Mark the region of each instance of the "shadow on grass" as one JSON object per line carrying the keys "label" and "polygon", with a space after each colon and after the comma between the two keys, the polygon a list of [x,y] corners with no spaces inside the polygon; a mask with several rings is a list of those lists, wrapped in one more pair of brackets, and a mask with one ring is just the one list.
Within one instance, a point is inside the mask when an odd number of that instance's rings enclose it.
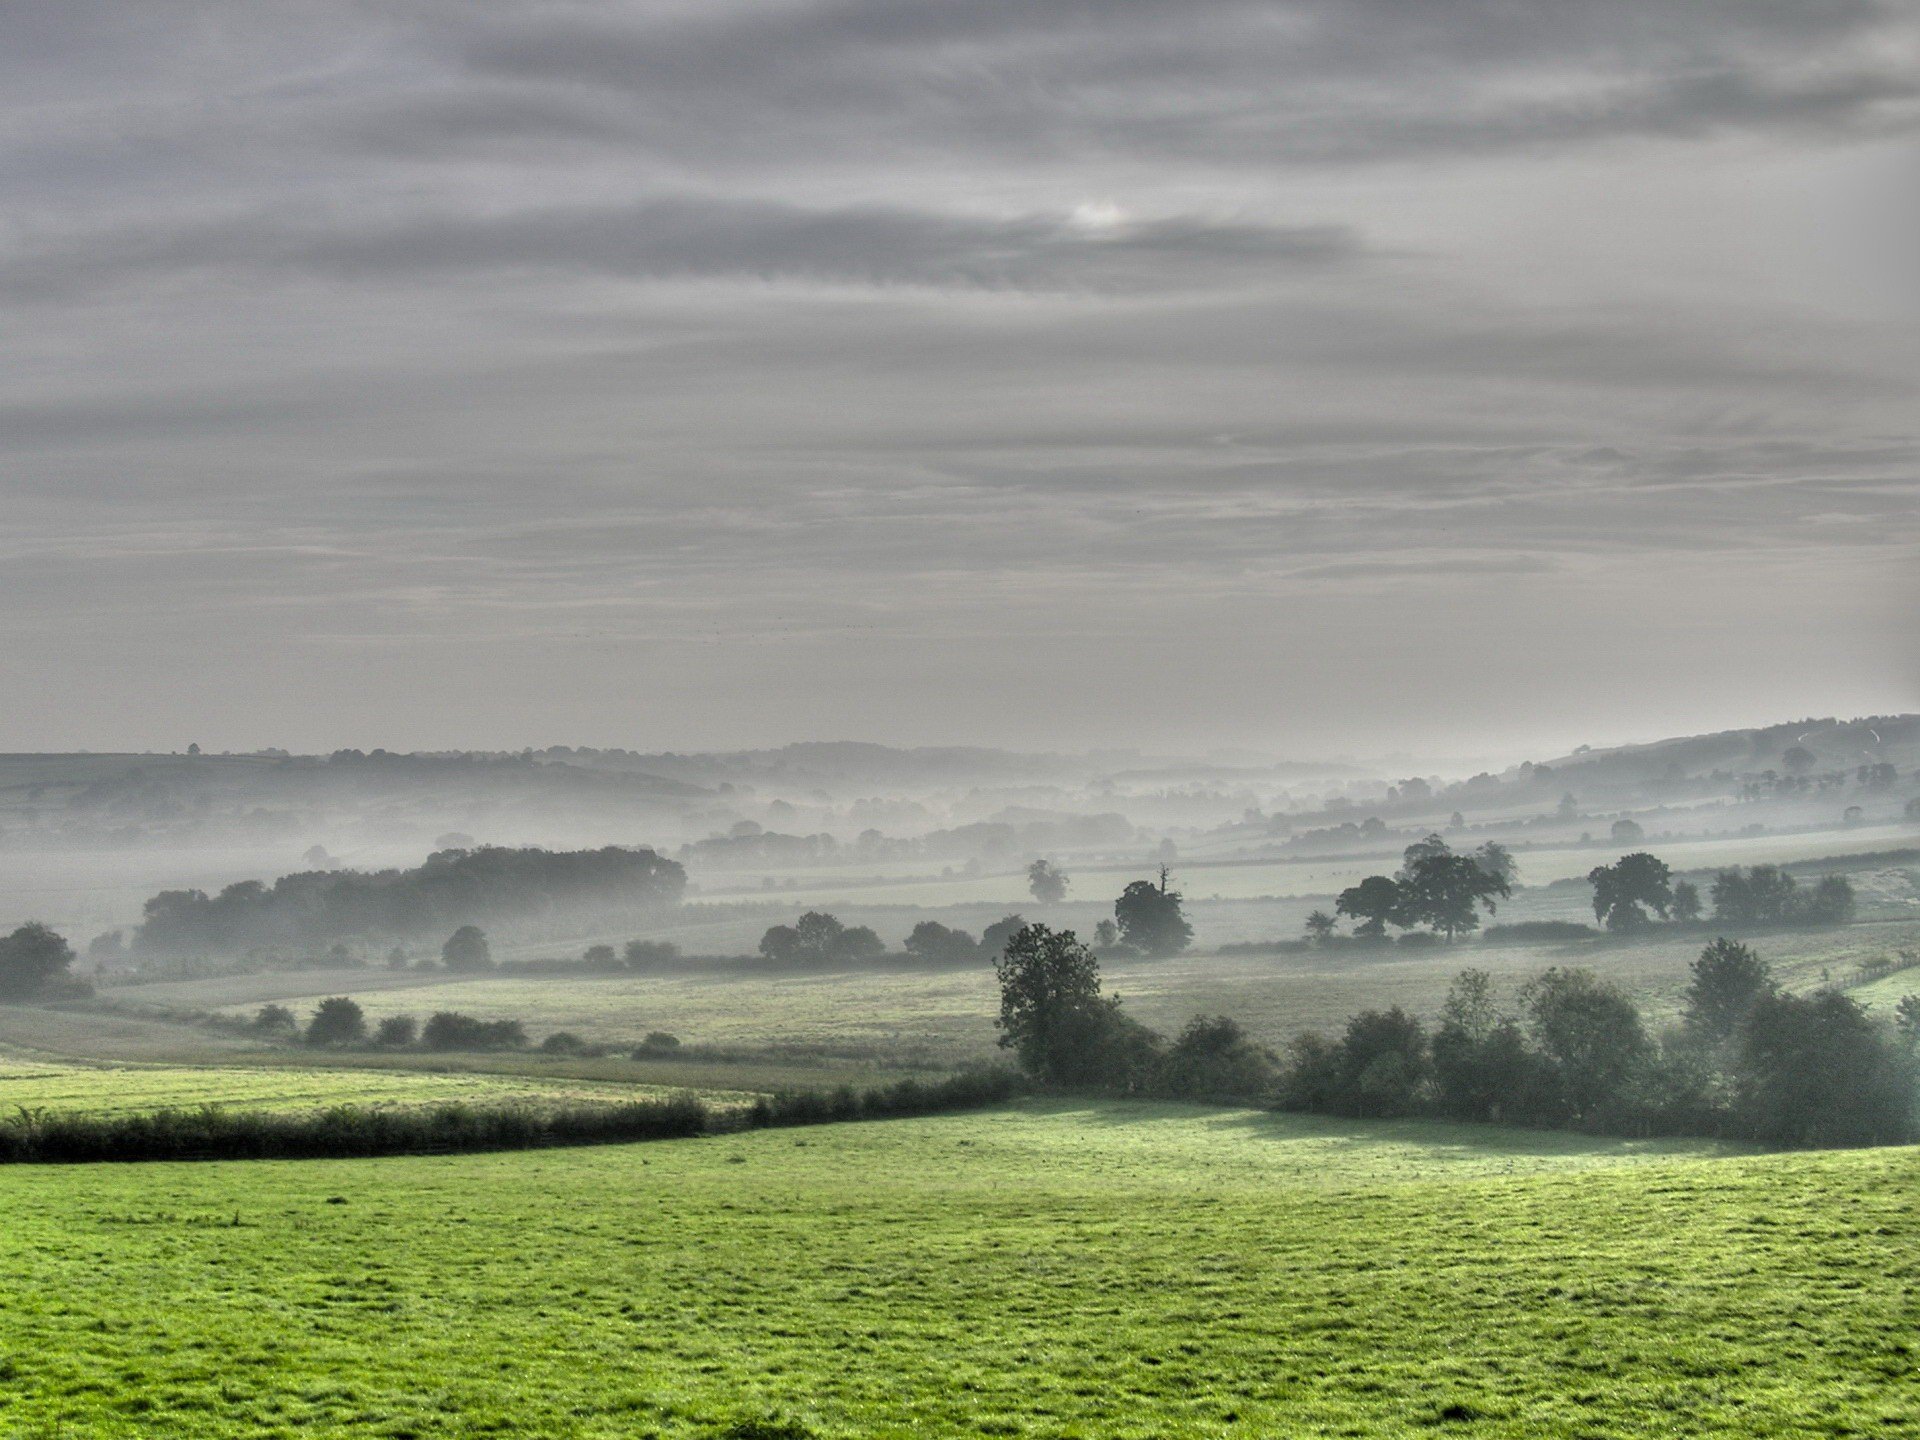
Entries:
{"label": "shadow on grass", "polygon": [[1761,1153],[1765,1147],[1693,1137],[1627,1138],[1584,1134],[1579,1132],[1421,1119],[1361,1119],[1165,1101],[1042,1096],[1019,1103],[1026,1113],[1073,1119],[1089,1125],[1136,1128],[1161,1123],[1193,1124],[1196,1120],[1235,1133],[1238,1137],[1280,1145],[1302,1142],[1360,1150],[1405,1146],[1443,1157],[1579,1159],[1621,1156],[1728,1157]]}

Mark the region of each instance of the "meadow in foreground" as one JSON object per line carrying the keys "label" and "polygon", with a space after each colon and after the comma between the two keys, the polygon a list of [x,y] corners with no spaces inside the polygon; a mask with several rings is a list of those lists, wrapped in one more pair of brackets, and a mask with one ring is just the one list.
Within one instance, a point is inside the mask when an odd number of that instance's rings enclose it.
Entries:
{"label": "meadow in foreground", "polygon": [[1910,1383],[1920,1310],[1920,1153],[1910,1149],[1779,1155],[1470,1127],[1375,1125],[1172,1106],[1054,1102],[980,1114],[572,1151],[374,1161],[16,1169],[0,1175],[1,1432],[26,1436],[480,1435],[545,1437],[891,1435],[1890,1435],[1920,1431],[1920,1397]]}

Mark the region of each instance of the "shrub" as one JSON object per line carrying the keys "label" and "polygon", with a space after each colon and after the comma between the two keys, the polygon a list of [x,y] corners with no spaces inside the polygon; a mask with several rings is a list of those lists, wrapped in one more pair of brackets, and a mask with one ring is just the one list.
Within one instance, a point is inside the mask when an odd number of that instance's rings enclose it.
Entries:
{"label": "shrub", "polygon": [[310,1019],[305,1032],[305,1042],[312,1046],[341,1046],[355,1044],[366,1038],[366,1025],[364,1011],[358,1003],[347,997],[332,997],[321,1001]]}
{"label": "shrub", "polygon": [[590,1048],[585,1040],[576,1033],[567,1031],[552,1032],[543,1039],[539,1047],[542,1053],[553,1055],[576,1056],[587,1053]]}
{"label": "shrub", "polygon": [[414,1044],[418,1033],[418,1023],[411,1015],[390,1016],[380,1021],[375,1031],[374,1038],[376,1044],[384,1048],[403,1048]]}
{"label": "shrub", "polygon": [[1482,942],[1492,944],[1517,943],[1563,942],[1598,938],[1604,933],[1592,926],[1579,922],[1557,921],[1527,921],[1491,926],[1483,931]]}
{"label": "shrub", "polygon": [[644,1058],[679,1049],[682,1043],[678,1037],[670,1032],[656,1031],[649,1033],[633,1053],[634,1058]]}
{"label": "shrub", "polygon": [[421,1042],[425,1049],[437,1051],[468,1050],[491,1050],[523,1047],[528,1043],[523,1027],[519,1021],[485,1021],[457,1012],[438,1012],[430,1017],[422,1031]]}

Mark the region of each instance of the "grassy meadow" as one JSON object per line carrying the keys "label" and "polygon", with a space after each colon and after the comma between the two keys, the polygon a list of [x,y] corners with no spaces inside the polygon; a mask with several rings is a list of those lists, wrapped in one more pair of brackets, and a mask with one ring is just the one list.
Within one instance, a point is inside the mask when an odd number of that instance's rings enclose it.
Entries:
{"label": "grassy meadow", "polygon": [[[0,1116],[23,1110],[48,1114],[119,1115],[213,1105],[227,1110],[299,1113],[345,1106],[367,1109],[397,1109],[453,1103],[530,1106],[605,1103],[664,1098],[672,1091],[666,1087],[513,1075],[346,1067],[165,1065],[128,1067],[50,1063],[0,1054]],[[705,1096],[715,1104],[746,1103],[750,1097],[733,1091]]]}
{"label": "grassy meadow", "polygon": [[[782,1048],[797,1057],[941,1067],[994,1055],[997,994],[991,966],[970,968],[839,971],[777,975],[748,973],[456,978],[434,972],[303,971],[145,985],[110,992],[124,1004],[248,1015],[269,1000],[303,1011],[325,994],[351,994],[372,1018],[457,1009],[487,1019],[520,1019],[534,1038],[563,1029],[603,1042],[633,1044],[650,1030],[668,1030],[690,1045]],[[1256,1036],[1277,1046],[1305,1028],[1337,1029],[1358,1009],[1396,1004],[1430,1017],[1460,968],[1488,969],[1508,992],[1550,964],[1588,966],[1629,989],[1657,1022],[1676,1014],[1691,963],[1712,931],[1655,929],[1641,937],[1555,944],[1348,947],[1262,955],[1191,954],[1167,960],[1113,959],[1102,964],[1105,986],[1150,1026],[1174,1031],[1195,1013],[1231,1015]],[[1784,983],[1798,990],[1846,979],[1861,963],[1920,946],[1920,919],[1861,922],[1836,929],[1775,931],[1750,938]],[[1920,972],[1902,972],[1860,994],[1892,1000],[1920,987]]]}
{"label": "grassy meadow", "polygon": [[990,1113],[568,1151],[367,1161],[15,1168],[0,1174],[1,1433],[22,1437],[669,1437],[1472,1435],[1887,1436],[1920,1432],[1920,1392],[1911,1383],[1920,1306],[1920,1154],[1907,1150],[1747,1156],[1701,1142],[1640,1143],[1431,1124],[1364,1124],[1164,1105],[1033,1102]]}

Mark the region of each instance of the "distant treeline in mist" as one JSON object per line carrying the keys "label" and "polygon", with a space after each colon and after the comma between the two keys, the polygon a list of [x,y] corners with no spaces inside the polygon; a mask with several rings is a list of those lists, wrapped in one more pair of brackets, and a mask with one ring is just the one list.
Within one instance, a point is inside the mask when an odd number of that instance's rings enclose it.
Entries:
{"label": "distant treeline in mist", "polygon": [[134,939],[135,949],[152,954],[227,952],[334,941],[351,937],[419,935],[478,920],[531,918],[560,908],[643,911],[679,902],[687,883],[683,867],[649,849],[610,847],[570,852],[492,847],[437,852],[418,868],[372,872],[314,871],[284,876],[270,885],[260,881],[237,882],[212,896],[201,890],[166,890],[148,901]]}

